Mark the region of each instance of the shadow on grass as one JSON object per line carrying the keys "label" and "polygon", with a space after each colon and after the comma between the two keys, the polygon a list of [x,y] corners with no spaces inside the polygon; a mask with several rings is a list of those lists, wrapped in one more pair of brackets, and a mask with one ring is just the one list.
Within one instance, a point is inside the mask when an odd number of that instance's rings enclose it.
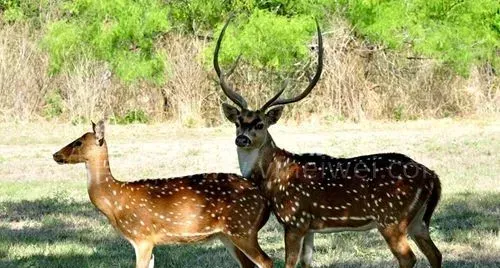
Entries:
{"label": "shadow on grass", "polygon": [[500,216],[500,193],[492,192],[487,193],[457,193],[452,196],[446,197],[442,200],[438,206],[438,211],[434,216],[431,222],[431,226],[435,226],[437,234],[441,240],[445,242],[463,243],[467,244],[484,242],[476,237],[470,236],[471,233],[478,234],[494,234],[498,237]]}
{"label": "shadow on grass", "polygon": [[[112,230],[105,217],[94,208],[90,202],[78,202],[62,197],[15,202],[9,201],[0,203],[0,267],[134,267],[134,253],[131,245]],[[500,214],[500,193],[471,194],[459,193],[449,197],[444,197],[433,220],[433,235],[439,243],[456,243],[472,246],[473,250],[481,250],[481,236],[470,236],[471,231],[477,234],[498,234]],[[202,244],[162,246],[155,248],[156,267],[237,267],[227,252],[220,244],[207,243]],[[444,267],[500,267],[500,258],[493,259],[484,259],[480,256],[470,259],[460,259],[456,256],[448,256],[444,254]],[[360,256],[359,262],[354,255],[352,259],[326,265],[319,267],[396,267],[395,259],[391,259],[386,262],[368,262]],[[382,243],[372,236],[363,246],[372,248]],[[283,260],[275,260],[275,267],[284,267]],[[326,248],[318,247],[316,254],[327,251]],[[421,260],[417,267],[427,267],[427,263]],[[345,250],[339,246],[338,250]]]}
{"label": "shadow on grass", "polygon": [[[452,195],[443,197],[431,222],[433,240],[438,244],[452,243],[472,248],[465,259],[458,256],[447,256],[445,251],[443,257],[443,267],[500,267],[500,253],[489,247],[498,236],[500,216],[500,193],[492,192],[484,193],[456,193]],[[375,233],[361,233],[347,232],[339,234],[330,234],[334,241],[347,241],[351,239],[362,240],[366,248],[378,248],[389,251],[381,236]],[[343,260],[336,263],[335,262],[318,267],[397,267],[396,258],[381,262],[374,262],[366,263],[361,255],[357,261],[355,257],[350,256],[350,260]],[[332,245],[335,251],[340,250],[353,251],[348,245],[344,245],[337,243]],[[415,267],[429,267],[427,259],[420,259]],[[325,246],[315,248],[315,255],[322,251],[324,255],[330,250]],[[415,246],[414,251],[419,251]],[[479,252],[483,254],[474,254]],[[487,241],[484,239],[492,239]]]}
{"label": "shadow on grass", "polygon": [[[76,202],[66,198],[44,198],[32,201],[8,202],[0,202],[0,267],[134,267],[135,256],[132,246],[115,232],[101,213],[94,208],[90,202]],[[218,267],[235,267],[236,265],[224,247],[210,242],[205,244],[159,246],[154,249],[156,267],[213,267],[212,263],[219,263]]]}
{"label": "shadow on grass", "polygon": [[[443,260],[442,268],[469,268],[473,267],[478,268],[496,268],[500,266],[500,261],[496,260],[480,260],[467,260],[451,261]],[[318,266],[318,268],[374,268],[385,267],[383,268],[392,267],[398,267],[396,260],[391,261],[377,262],[372,263],[351,261],[348,261],[337,264],[326,265],[322,266]],[[419,262],[415,266],[415,268],[428,267],[430,264]]]}

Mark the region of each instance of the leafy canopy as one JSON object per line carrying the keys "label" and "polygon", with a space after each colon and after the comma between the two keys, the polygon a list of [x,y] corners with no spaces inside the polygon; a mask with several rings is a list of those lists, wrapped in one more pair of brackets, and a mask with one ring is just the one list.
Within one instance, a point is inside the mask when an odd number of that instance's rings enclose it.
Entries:
{"label": "leafy canopy", "polygon": [[[256,67],[266,67],[287,71],[295,62],[303,60],[308,56],[307,46],[314,34],[314,17],[324,23],[333,12],[345,15],[354,26],[357,33],[373,43],[379,43],[393,50],[413,53],[438,60],[463,75],[467,75],[473,65],[486,65],[498,70],[500,66],[500,2],[496,0],[297,0],[238,0],[230,1],[208,0],[179,0],[173,1],[151,0],[0,0],[0,19],[5,23],[20,21],[29,21],[38,29],[44,29],[43,47],[49,52],[51,71],[57,72],[65,68],[71,69],[80,60],[90,58],[109,63],[116,75],[126,82],[145,80],[160,83],[164,81],[163,73],[167,57],[153,45],[160,35],[173,28],[186,34],[197,35],[218,34],[226,18],[232,13],[238,15],[228,29],[221,56],[222,64],[232,62],[242,52],[244,59]],[[211,58],[215,41],[205,51],[205,59]]]}
{"label": "leafy canopy", "polygon": [[180,0],[178,1],[170,1],[168,5],[171,7],[171,17],[173,21],[174,27],[190,32],[198,33],[211,30],[221,23],[224,18],[227,18],[230,13],[235,14],[249,16],[257,10],[267,11],[278,16],[292,17],[298,15],[315,17],[321,20],[337,5],[336,1],[328,0],[248,0],[219,1],[209,0]]}
{"label": "leafy canopy", "polygon": [[488,63],[496,68],[500,68],[500,61],[497,54],[500,49],[500,2],[496,0],[409,0],[405,1],[395,0],[342,0],[347,8],[347,15],[360,33],[373,42],[379,42],[390,48],[397,49],[410,48],[415,52],[439,60],[455,69],[458,73],[466,75],[472,65]]}
{"label": "leafy canopy", "polygon": [[[233,21],[229,26],[223,41],[222,47],[219,58],[220,63],[231,63],[241,54],[246,61],[259,68],[266,67],[272,68],[278,70],[282,69],[284,70],[291,69],[296,62],[305,59],[309,54],[307,45],[315,31],[315,25],[314,21],[311,17],[299,15],[291,17],[278,16],[271,12],[263,10],[256,9],[249,18],[241,16]],[[216,40],[214,40],[214,45],[209,48],[207,52],[211,59]],[[217,31],[217,37],[222,28],[222,22]]]}
{"label": "leafy canopy", "polygon": [[169,30],[169,24],[167,20],[168,10],[159,0],[109,0],[105,1],[97,0],[76,0],[64,2],[63,11],[69,14],[54,22],[49,24],[47,33],[43,40],[43,45],[50,54],[52,72],[56,72],[77,63],[82,57],[87,56],[110,63],[115,73],[122,79],[128,82],[143,79],[158,82],[163,82],[164,55],[155,51],[154,40],[160,34]]}

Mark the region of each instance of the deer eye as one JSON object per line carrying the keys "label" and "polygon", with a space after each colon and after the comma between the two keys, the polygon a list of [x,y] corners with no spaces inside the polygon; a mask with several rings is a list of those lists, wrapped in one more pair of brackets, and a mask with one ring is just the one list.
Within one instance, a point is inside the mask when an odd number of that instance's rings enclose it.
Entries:
{"label": "deer eye", "polygon": [[240,126],[241,125],[237,122],[235,122],[236,127],[239,128]]}
{"label": "deer eye", "polygon": [[73,145],[76,147],[78,147],[82,145],[82,142],[78,140],[76,141],[75,141]]}
{"label": "deer eye", "polygon": [[255,125],[255,129],[260,130],[264,128],[264,124],[261,122],[259,123],[258,123]]}

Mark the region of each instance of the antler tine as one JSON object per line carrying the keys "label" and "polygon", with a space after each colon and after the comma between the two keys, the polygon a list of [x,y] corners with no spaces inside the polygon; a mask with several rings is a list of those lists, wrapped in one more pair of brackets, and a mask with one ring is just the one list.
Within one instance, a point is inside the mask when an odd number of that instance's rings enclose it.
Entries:
{"label": "antler tine", "polygon": [[[222,40],[226,29],[232,17],[232,15],[227,21],[224,26],[221,32],[217,41],[215,50],[214,54],[214,58],[213,65],[214,63],[214,68],[218,76],[221,87],[226,96],[238,106],[243,109],[247,108],[247,103],[243,97],[239,94],[234,91],[231,86],[226,83],[224,74],[221,70],[218,60],[219,52]],[[238,59],[236,63],[239,61],[239,56]],[[235,65],[232,69],[234,70]]]}
{"label": "antler tine", "polygon": [[227,71],[225,75],[226,77],[230,77],[235,70],[239,62],[242,55],[243,54],[239,54],[232,67]]}
{"label": "antler tine", "polygon": [[[308,95],[315,86],[319,80],[322,72],[323,64],[323,44],[321,30],[318,22],[316,19],[316,23],[318,42],[318,63],[314,77],[310,80],[308,85],[304,91],[299,95],[295,97],[288,99],[279,100],[275,100],[269,104],[267,102],[264,108],[268,108],[274,106],[287,104],[299,101]],[[277,96],[283,92],[281,90]]]}
{"label": "antler tine", "polygon": [[287,79],[286,79],[283,84],[282,88],[276,94],[261,107],[260,111],[266,112],[264,111],[268,108],[269,108],[272,103],[277,100],[284,91],[286,88],[288,84],[289,80]]}

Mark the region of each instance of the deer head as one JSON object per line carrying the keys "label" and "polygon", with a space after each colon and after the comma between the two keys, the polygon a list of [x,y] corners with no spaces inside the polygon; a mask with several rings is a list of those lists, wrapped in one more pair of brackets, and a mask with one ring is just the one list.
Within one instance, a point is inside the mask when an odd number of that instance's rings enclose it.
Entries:
{"label": "deer head", "polygon": [[96,156],[107,152],[104,137],[104,123],[102,119],[96,124],[92,122],[92,132],[85,133],[84,135],[67,145],[54,154],[53,158],[57,163],[62,164],[70,164],[83,163]]}
{"label": "deer head", "polygon": [[238,108],[223,102],[223,110],[227,119],[236,125],[236,138],[235,142],[238,147],[242,149],[253,149],[260,148],[269,136],[267,130],[272,125],[276,123],[281,117],[284,107],[283,105],[299,101],[306,97],[316,85],[320,78],[323,66],[323,47],[321,31],[318,22],[316,21],[318,44],[318,63],[314,77],[310,78],[308,86],[297,96],[287,99],[279,99],[288,84],[285,82],[281,89],[259,109],[255,110],[249,110],[247,103],[241,95],[234,91],[232,87],[226,82],[226,76],[219,66],[218,59],[219,52],[225,31],[230,21],[229,19],[224,26],[217,41],[214,56],[214,67],[217,74],[223,91],[231,101],[237,104]]}

